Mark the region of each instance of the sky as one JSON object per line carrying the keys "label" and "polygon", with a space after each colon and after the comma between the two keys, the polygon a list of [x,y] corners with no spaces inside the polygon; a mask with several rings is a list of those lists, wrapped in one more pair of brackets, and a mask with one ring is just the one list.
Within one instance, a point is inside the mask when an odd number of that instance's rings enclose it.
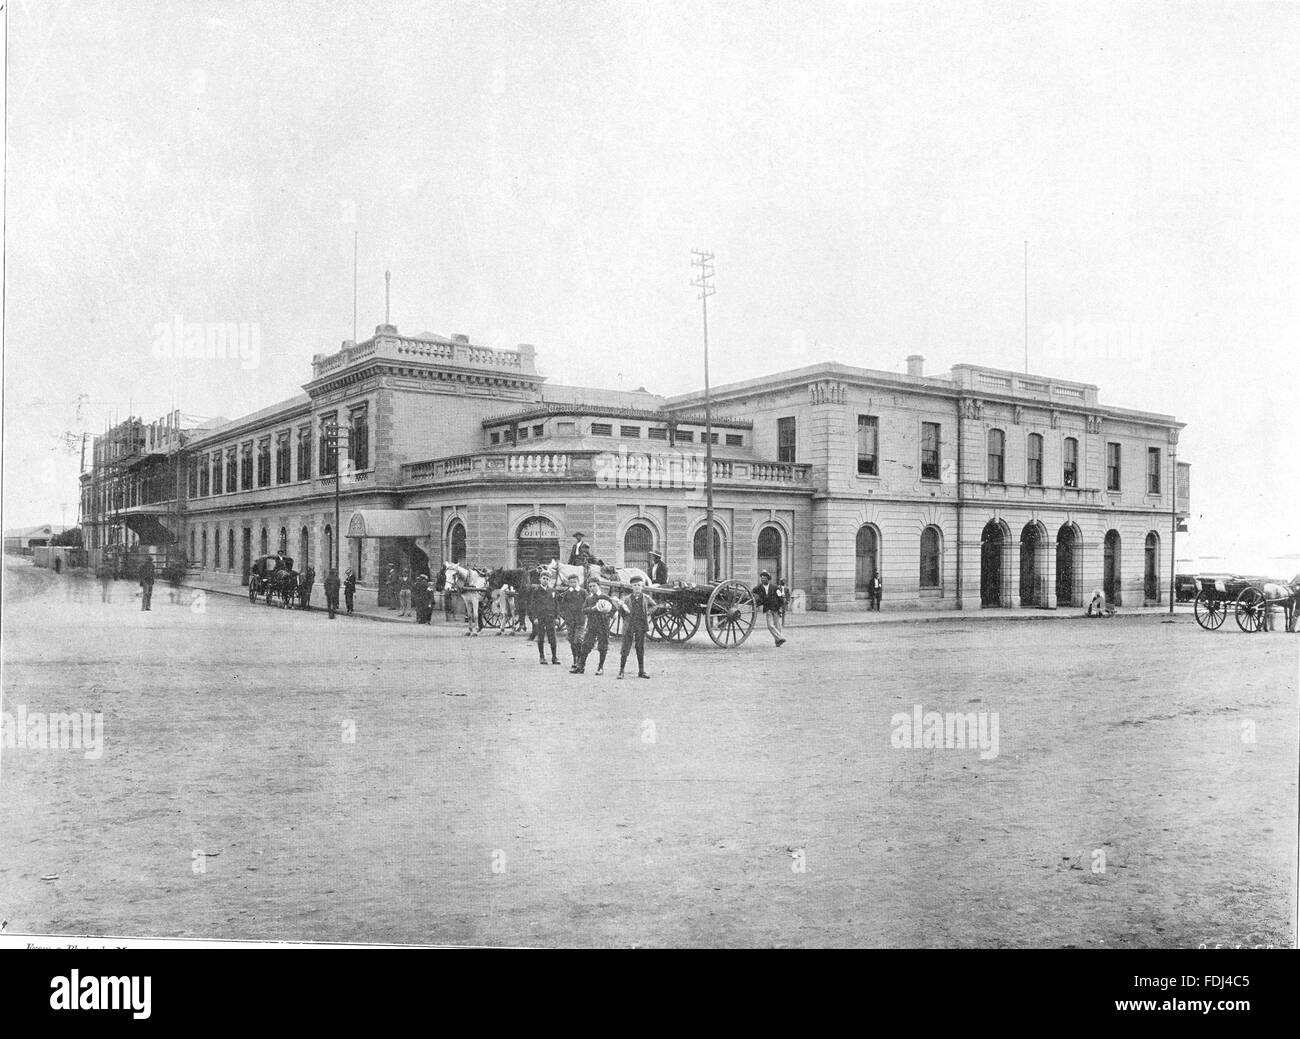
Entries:
{"label": "sky", "polygon": [[[101,431],[112,416],[238,416],[299,393],[313,357],[353,337],[353,248],[357,237],[359,339],[384,319],[384,270],[392,270],[391,319],[402,332],[462,333],[491,346],[537,345],[539,369],[554,381],[676,394],[702,386],[701,316],[690,265],[692,247],[716,254],[716,294],[709,302],[711,380],[718,385],[825,360],[898,372],[919,352],[930,374],[963,362],[1023,370],[1096,383],[1102,403],[1172,414],[1185,423],[1177,457],[1192,464],[1192,530],[1179,549],[1240,561],[1300,553],[1296,436],[1300,310],[1300,4],[584,3],[67,2],[7,4],[3,526],[76,520],[78,458],[65,435]],[[256,360],[160,358],[160,333],[176,322],[244,324],[259,337]]]}

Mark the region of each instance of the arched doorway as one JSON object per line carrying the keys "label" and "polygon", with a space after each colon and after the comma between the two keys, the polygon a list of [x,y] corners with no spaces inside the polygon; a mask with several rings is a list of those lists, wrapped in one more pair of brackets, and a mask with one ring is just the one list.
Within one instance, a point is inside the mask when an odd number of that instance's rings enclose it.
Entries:
{"label": "arched doorway", "polygon": [[936,593],[941,591],[942,571],[942,536],[938,527],[930,525],[923,530],[920,542],[920,559],[919,586],[923,593]]}
{"label": "arched doorway", "polygon": [[545,517],[535,516],[524,521],[518,529],[516,540],[516,567],[531,569],[541,564],[546,564],[560,557],[559,531],[553,521]]}
{"label": "arched doorway", "polygon": [[1160,600],[1159,560],[1159,537],[1156,532],[1152,531],[1146,536],[1144,550],[1144,600],[1146,604],[1157,605]]}
{"label": "arched doorway", "polygon": [[227,566],[230,571],[234,572],[236,564],[235,541],[235,532],[233,528],[228,532],[227,549]]}
{"label": "arched doorway", "polygon": [[878,571],[880,538],[876,528],[868,524],[860,527],[857,532],[855,547],[855,596],[864,599],[869,598],[872,579]]}
{"label": "arched doorway", "polygon": [[1022,529],[1020,547],[1020,581],[1019,597],[1021,607],[1042,607],[1046,605],[1046,536],[1039,524],[1031,522]]}
{"label": "arched doorway", "polygon": [[321,568],[323,572],[326,572],[334,566],[333,541],[333,533],[331,525],[327,524],[324,529],[324,555]]}
{"label": "arched doorway", "polygon": [[241,571],[242,575],[241,581],[244,586],[248,585],[251,572],[253,537],[251,528],[245,527],[242,530],[242,551],[243,557]]}
{"label": "arched doorway", "polygon": [[269,554],[269,533],[267,528],[263,526],[260,532],[260,537],[259,541],[260,549],[259,556],[265,556]]}
{"label": "arched doorway", "polygon": [[1076,527],[1071,522],[1062,525],[1058,531],[1056,549],[1056,597],[1058,606],[1081,606],[1082,602],[1079,593],[1080,553],[1082,545],[1082,540]]}
{"label": "arched doorway", "polygon": [[208,564],[208,531],[204,529],[201,535],[201,559],[203,568],[207,570]]}
{"label": "arched doorway", "polygon": [[1103,592],[1108,603],[1118,606],[1122,605],[1121,598],[1121,539],[1118,532],[1113,529],[1106,533],[1104,541]]}
{"label": "arched doorway", "polygon": [[693,578],[696,583],[715,583],[721,580],[721,575],[724,571],[722,549],[722,539],[719,529],[715,523],[713,536],[714,573],[709,575],[707,565],[707,547],[705,526],[698,527],[693,539]]}
{"label": "arched doorway", "polygon": [[1004,573],[1006,569],[1005,560],[1006,534],[1001,524],[996,521],[989,521],[981,533],[981,566],[980,573],[981,607],[1000,607],[1006,605],[1003,596]]}
{"label": "arched doorway", "polygon": [[282,526],[279,530],[278,541],[278,552],[288,555],[288,535],[287,528]]}
{"label": "arched doorway", "polygon": [[782,532],[774,525],[767,525],[760,530],[757,542],[757,565],[759,573],[765,570],[771,574],[774,582],[785,577],[783,566],[784,550]]}
{"label": "arched doorway", "polygon": [[459,564],[465,564],[467,551],[467,542],[466,529],[463,523],[458,520],[453,523],[448,534],[448,557],[450,561]]}
{"label": "arched doorway", "polygon": [[652,530],[644,523],[637,522],[630,525],[625,532],[623,548],[623,563],[625,567],[638,568],[649,574],[651,570],[650,552],[654,550],[654,536]]}
{"label": "arched doorway", "polygon": [[300,571],[304,571],[309,561],[309,532],[307,527],[303,526],[300,530],[298,552],[298,556],[295,562],[295,567]]}

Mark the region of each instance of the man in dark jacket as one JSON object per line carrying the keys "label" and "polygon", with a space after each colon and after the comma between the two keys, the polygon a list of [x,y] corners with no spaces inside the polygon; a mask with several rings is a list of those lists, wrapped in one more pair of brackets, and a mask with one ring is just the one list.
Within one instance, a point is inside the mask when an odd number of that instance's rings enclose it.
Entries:
{"label": "man in dark jacket", "polygon": [[758,607],[763,610],[767,626],[777,647],[782,646],[786,640],[783,634],[783,601],[777,589],[773,584],[770,572],[765,570],[760,573],[760,583],[752,589]]}
{"label": "man in dark jacket", "polygon": [[651,552],[651,571],[650,576],[652,585],[657,586],[666,586],[668,582],[668,570],[661,554],[657,552]]}
{"label": "man in dark jacket", "polygon": [[571,673],[576,673],[578,669],[584,635],[586,593],[579,587],[577,575],[568,577],[568,587],[559,594],[559,611],[568,628],[568,635],[572,658]]}
{"label": "man in dark jacket", "polygon": [[881,610],[882,588],[882,581],[878,571],[873,574],[870,586],[872,609],[877,612]]}
{"label": "man in dark jacket", "polygon": [[354,611],[354,600],[356,585],[356,580],[351,568],[346,570],[343,585],[343,589],[346,608],[346,612],[351,615]]}
{"label": "man in dark jacket", "polygon": [[334,619],[338,608],[340,581],[336,570],[330,569],[323,583],[329,619]]}
{"label": "man in dark jacket", "polygon": [[429,580],[427,575],[419,574],[414,577],[411,589],[411,597],[416,624],[425,624],[429,622],[431,614],[431,608],[429,604]]}
{"label": "man in dark jacket", "polygon": [[310,601],[315,581],[316,574],[313,567],[307,566],[301,575],[300,586],[300,608],[305,610],[310,609]]}
{"label": "man in dark jacket", "polygon": [[559,615],[559,602],[551,587],[551,580],[549,575],[542,577],[540,585],[534,586],[529,607],[535,622],[533,638],[537,641],[540,664],[546,665],[545,646],[549,642],[551,657],[551,664],[558,665],[556,638],[556,621]]}
{"label": "man in dark jacket", "polygon": [[142,611],[151,611],[151,599],[155,578],[155,569],[151,559],[146,558],[140,568],[140,584],[142,591]]}

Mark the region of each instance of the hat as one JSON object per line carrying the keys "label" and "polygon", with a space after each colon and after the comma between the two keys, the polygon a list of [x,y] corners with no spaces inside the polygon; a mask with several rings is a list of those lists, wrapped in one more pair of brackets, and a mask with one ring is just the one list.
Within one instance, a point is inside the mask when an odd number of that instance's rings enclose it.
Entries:
{"label": "hat", "polygon": [[630,583],[633,584],[637,584],[644,583],[644,579],[638,574],[631,576]]}
{"label": "hat", "polygon": [[662,555],[658,552],[652,551],[649,557],[657,559],[662,559]]}
{"label": "hat", "polygon": [[584,533],[578,532],[574,534],[575,539],[581,539],[585,537]]}
{"label": "hat", "polygon": [[770,572],[764,570],[760,572],[760,578],[771,578]]}

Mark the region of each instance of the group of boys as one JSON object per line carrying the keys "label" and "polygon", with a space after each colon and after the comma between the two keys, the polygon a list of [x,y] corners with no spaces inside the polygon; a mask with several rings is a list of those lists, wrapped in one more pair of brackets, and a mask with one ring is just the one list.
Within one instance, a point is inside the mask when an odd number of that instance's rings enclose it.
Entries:
{"label": "group of boys", "polygon": [[644,660],[645,640],[654,616],[663,609],[646,592],[643,578],[635,575],[630,582],[632,592],[621,598],[610,596],[595,577],[590,578],[584,591],[577,575],[571,575],[563,586],[556,587],[550,574],[543,573],[539,584],[529,586],[522,592],[524,611],[533,625],[530,639],[538,644],[539,664],[547,665],[546,646],[550,648],[550,664],[559,666],[556,631],[558,621],[562,619],[566,626],[572,659],[570,674],[584,674],[589,656],[594,649],[599,654],[595,675],[602,675],[609,649],[610,629],[616,614],[623,616],[623,635],[617,679],[623,679],[629,654],[635,649],[639,678],[649,679]]}

